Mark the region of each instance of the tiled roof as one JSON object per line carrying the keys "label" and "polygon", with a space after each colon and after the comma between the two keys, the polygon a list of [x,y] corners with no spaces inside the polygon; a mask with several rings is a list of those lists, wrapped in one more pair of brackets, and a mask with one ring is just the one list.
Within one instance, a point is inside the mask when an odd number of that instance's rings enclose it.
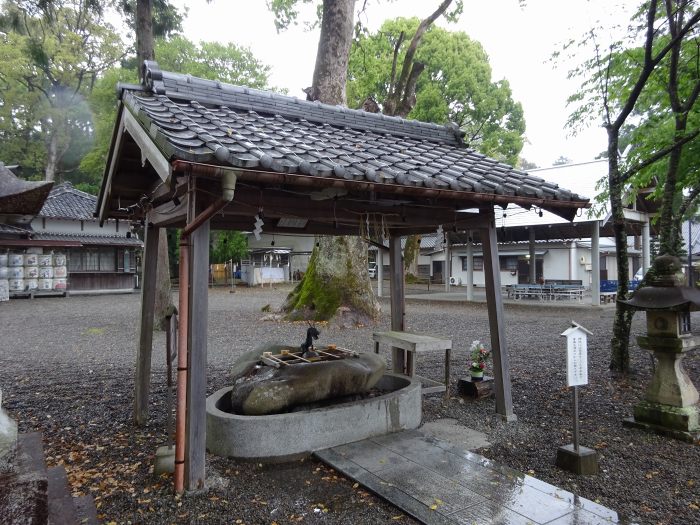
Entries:
{"label": "tiled roof", "polygon": [[110,246],[141,247],[143,242],[133,236],[129,238],[123,236],[113,235],[80,234],[66,233],[36,232],[33,236],[33,240],[54,241],[77,242],[87,246],[95,245]]}
{"label": "tiled roof", "polygon": [[157,65],[150,63],[148,92],[124,91],[123,100],[167,158],[226,165],[250,169],[370,182],[512,196],[514,200],[531,198],[552,201],[584,201],[588,200],[560,187],[478,153],[464,146],[460,134],[454,127],[429,124],[302,100],[290,97],[157,70]]}
{"label": "tiled roof", "polygon": [[53,185],[53,182],[26,181],[17,177],[10,169],[0,162],[0,214],[17,215],[36,215],[40,209]]}
{"label": "tiled roof", "polygon": [[65,182],[56,186],[52,189],[41,210],[39,216],[55,218],[82,220],[93,220],[97,201],[97,197],[77,189],[73,187],[70,182]]}
{"label": "tiled roof", "polygon": [[2,223],[0,223],[0,234],[4,234],[10,236],[26,236],[32,234],[33,230],[29,227],[25,227],[17,225],[13,225]]}

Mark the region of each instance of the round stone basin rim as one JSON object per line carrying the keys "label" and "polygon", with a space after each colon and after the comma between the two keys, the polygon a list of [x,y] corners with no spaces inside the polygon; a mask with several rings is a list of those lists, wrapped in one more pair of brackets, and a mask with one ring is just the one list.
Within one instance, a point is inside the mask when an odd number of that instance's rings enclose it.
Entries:
{"label": "round stone basin rim", "polygon": [[228,457],[275,462],[289,460],[303,456],[315,451],[398,431],[417,428],[422,420],[422,400],[421,383],[415,379],[393,374],[384,374],[375,387],[389,392],[380,396],[323,407],[286,413],[265,415],[244,415],[225,412],[230,398],[231,386],[222,388],[207,398],[206,408],[207,416],[207,449],[213,454]]}

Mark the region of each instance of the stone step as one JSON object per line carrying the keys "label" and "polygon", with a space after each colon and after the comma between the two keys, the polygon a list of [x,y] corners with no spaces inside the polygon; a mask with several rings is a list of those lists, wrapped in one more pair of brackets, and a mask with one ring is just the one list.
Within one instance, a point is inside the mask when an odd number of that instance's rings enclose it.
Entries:
{"label": "stone step", "polygon": [[14,472],[4,476],[0,479],[0,517],[8,523],[46,523],[48,518],[47,475],[43,451],[41,433],[36,433],[19,434],[17,441],[17,448],[14,463]]}
{"label": "stone step", "polygon": [[78,523],[82,525],[98,525],[99,521],[97,515],[97,510],[92,496],[87,495],[85,496],[80,496],[73,499],[76,507],[76,511],[78,516]]}
{"label": "stone step", "polygon": [[47,472],[48,486],[48,520],[49,524],[63,525],[77,524],[79,522],[73,498],[70,489],[66,472],[63,466],[59,466],[50,467]]}

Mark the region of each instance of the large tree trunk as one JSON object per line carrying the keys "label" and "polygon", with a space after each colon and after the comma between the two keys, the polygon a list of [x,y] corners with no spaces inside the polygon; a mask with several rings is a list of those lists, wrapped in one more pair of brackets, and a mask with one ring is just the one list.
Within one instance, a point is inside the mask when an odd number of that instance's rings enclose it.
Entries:
{"label": "large tree trunk", "polygon": [[[154,326],[162,329],[165,325],[165,316],[174,308],[171,295],[171,285],[169,269],[169,261],[167,237],[164,233],[160,238],[158,248],[158,263],[156,297],[154,312]],[[136,24],[137,64],[139,77],[142,73],[142,67],[144,60],[151,60],[155,59],[152,10],[152,0],[137,0],[136,15]]]}
{"label": "large tree trunk", "polygon": [[[346,307],[343,322],[362,324],[375,321],[378,317],[380,309],[371,287],[368,271],[367,244],[360,237],[346,236],[321,237],[314,250],[304,277],[287,299],[283,307],[289,318],[312,318],[318,320],[327,320],[335,317],[339,307]],[[309,99],[335,105],[346,105],[346,90],[347,68],[352,37],[355,0],[324,0],[322,23],[312,87],[306,90]]]}
{"label": "large tree trunk", "polygon": [[155,59],[152,11],[152,0],[137,0],[136,15],[136,30],[137,64],[139,76],[142,74],[141,69],[145,60],[151,60]]}
{"label": "large tree trunk", "polygon": [[58,168],[59,156],[59,140],[57,130],[51,131],[47,143],[47,152],[45,172],[45,180],[49,182],[55,181],[57,168]]}
{"label": "large tree trunk", "polygon": [[323,0],[323,16],[312,86],[307,92],[308,98],[312,100],[319,100],[324,103],[335,105],[346,105],[346,93],[347,73],[350,49],[352,42],[354,22],[354,10],[355,0]]}
{"label": "large tree trunk", "polygon": [[343,314],[343,322],[351,325],[368,324],[376,320],[379,314],[379,306],[374,296],[368,273],[367,246],[362,238],[355,236],[326,236],[318,238],[318,246],[314,250],[304,277],[288,297],[283,308],[291,319],[303,319],[326,320],[334,318],[340,307],[347,308]]}
{"label": "large tree trunk", "polygon": [[[620,182],[618,148],[619,128],[608,127],[608,152],[609,172],[608,176],[611,210],[616,251],[618,288],[618,299],[626,299],[628,294],[629,266],[627,244],[627,237],[622,200],[622,183]],[[616,306],[611,343],[611,354],[610,369],[617,372],[624,373],[629,372],[629,339],[632,317],[632,312],[618,302]]]}

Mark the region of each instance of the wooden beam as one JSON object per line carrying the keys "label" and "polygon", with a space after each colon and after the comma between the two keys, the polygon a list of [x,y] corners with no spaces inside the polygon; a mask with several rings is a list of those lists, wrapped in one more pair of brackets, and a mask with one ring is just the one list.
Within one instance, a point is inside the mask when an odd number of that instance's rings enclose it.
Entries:
{"label": "wooden beam", "polygon": [[145,244],[142,262],[142,278],[141,311],[139,329],[139,343],[137,351],[135,384],[134,415],[135,423],[139,426],[144,426],[148,420],[149,406],[148,408],[151,374],[151,363],[155,302],[157,279],[158,246],[161,229],[154,227],[145,227]]}
{"label": "wooden beam", "polygon": [[[121,119],[114,135],[112,154],[112,159],[108,168],[105,174],[106,180],[103,186],[103,192],[100,196],[102,200],[100,202],[100,208],[98,212],[98,216],[100,220],[100,227],[104,222],[108,217],[109,213],[108,204],[110,200],[112,192],[112,180],[114,176],[117,165],[117,160],[121,153],[123,137],[125,130],[123,121]],[[120,104],[119,112],[124,111],[120,102]]]}
{"label": "wooden beam", "polygon": [[517,419],[513,412],[511,392],[511,385],[508,354],[505,336],[505,325],[500,278],[500,269],[495,222],[493,208],[480,210],[489,220],[489,227],[483,234],[483,247],[485,282],[494,370],[494,379],[496,390],[496,410],[506,422],[511,422]]}
{"label": "wooden beam", "polygon": [[[208,220],[190,235],[191,247],[190,281],[189,352],[187,396],[186,437],[185,462],[185,489],[190,490],[198,490],[204,488],[205,479],[206,425],[206,390],[208,307],[209,243],[210,224]],[[192,195],[188,213],[188,223],[193,221],[197,214],[207,207],[203,194],[195,191]]]}
{"label": "wooden beam", "polygon": [[[390,260],[390,294],[391,316],[391,327],[392,331],[404,331],[405,325],[404,319],[405,315],[404,276],[403,261],[401,249],[401,238],[398,236],[391,236],[389,240]],[[406,374],[406,351],[392,346],[392,360],[394,373]]]}
{"label": "wooden beam", "polygon": [[122,120],[127,131],[141,150],[141,159],[142,165],[145,165],[145,160],[148,160],[150,164],[161,179],[166,182],[170,180],[171,174],[170,164],[151,138],[141,125],[125,106],[122,116]]}

